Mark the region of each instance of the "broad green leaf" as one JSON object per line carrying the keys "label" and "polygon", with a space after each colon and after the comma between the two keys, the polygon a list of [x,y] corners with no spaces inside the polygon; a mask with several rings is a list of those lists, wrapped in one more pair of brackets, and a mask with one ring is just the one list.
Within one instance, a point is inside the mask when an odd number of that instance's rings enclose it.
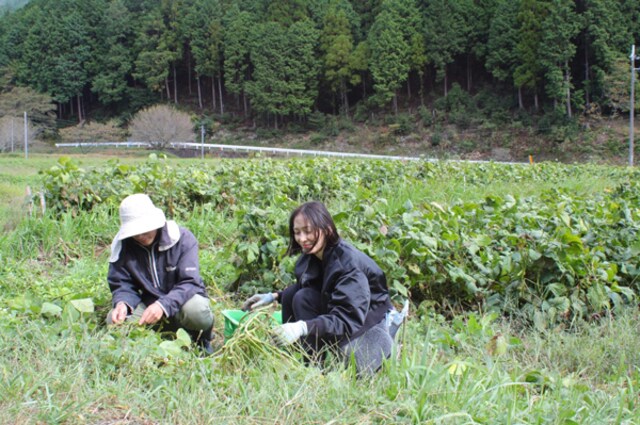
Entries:
{"label": "broad green leaf", "polygon": [[60,317],[63,310],[60,306],[47,302],[46,302],[42,304],[41,314],[48,316],[55,316]]}
{"label": "broad green leaf", "polygon": [[176,341],[178,341],[183,346],[188,346],[190,345],[192,341],[190,336],[187,331],[186,331],[182,328],[181,328],[177,330],[176,335]]}
{"label": "broad green leaf", "polygon": [[178,356],[182,353],[182,349],[183,345],[181,341],[177,340],[171,341],[164,341],[159,344],[159,346],[167,355],[172,356]]}
{"label": "broad green leaf", "polygon": [[84,298],[86,299],[81,299],[71,300],[70,303],[76,310],[82,313],[93,313],[95,310],[93,300],[89,298]]}

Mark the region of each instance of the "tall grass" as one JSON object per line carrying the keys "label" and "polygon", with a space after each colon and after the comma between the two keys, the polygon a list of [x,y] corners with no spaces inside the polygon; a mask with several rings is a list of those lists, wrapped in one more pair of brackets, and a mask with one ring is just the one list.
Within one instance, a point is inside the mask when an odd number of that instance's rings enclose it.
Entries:
{"label": "tall grass", "polygon": [[[378,423],[435,424],[486,423],[578,423],[583,424],[638,423],[637,381],[639,376],[635,357],[628,354],[640,352],[640,334],[635,311],[627,310],[615,319],[593,324],[574,333],[539,334],[529,329],[501,355],[487,353],[487,344],[496,334],[514,338],[512,325],[499,320],[487,320],[481,330],[473,331],[435,319],[419,321],[413,318],[406,330],[403,348],[398,360],[388,361],[381,372],[371,378],[356,378],[352,370],[336,364],[325,370],[285,360],[282,356],[270,355],[228,369],[220,355],[202,359],[190,350],[170,359],[158,354],[159,335],[151,331],[136,329],[107,329],[97,324],[101,319],[92,316],[78,322],[15,317],[16,323],[3,323],[0,342],[4,348],[0,354],[0,423],[128,423],[264,424]],[[603,374],[581,367],[577,369],[565,360],[570,350],[578,350],[581,357],[595,363],[602,362],[600,347],[594,347],[593,333],[601,334],[598,345],[608,347],[607,361],[615,367]],[[618,335],[625,335],[629,343],[624,349],[615,344]]]}
{"label": "tall grass", "polygon": [[[637,308],[631,307],[589,322],[578,322],[567,328],[541,329],[490,313],[471,313],[448,320],[430,310],[426,303],[415,310],[398,336],[403,348],[372,378],[357,378],[352,369],[334,361],[324,369],[304,365],[296,356],[274,350],[265,335],[252,342],[258,353],[247,358],[248,347],[235,352],[230,344],[223,348],[222,309],[238,307],[237,301],[227,294],[224,285],[233,279],[234,253],[223,248],[239,235],[236,218],[202,207],[180,221],[192,230],[201,243],[201,272],[214,299],[216,355],[204,359],[188,346],[171,355],[162,346],[175,337],[132,326],[108,329],[103,322],[111,303],[106,277],[109,244],[118,227],[117,211],[98,209],[91,214],[34,217],[17,220],[0,239],[0,423],[15,424],[63,423],[67,424],[106,423],[245,424],[576,424],[640,423],[637,398],[640,357],[640,329]],[[557,183],[504,182],[481,188],[465,181],[444,181],[437,185],[394,188],[376,195],[386,199],[389,211],[396,211],[406,202],[450,202],[456,199],[468,201],[507,191],[515,196],[527,196],[553,189]],[[14,158],[0,158],[0,164],[15,164],[0,170],[4,193],[21,192],[21,186],[35,177],[36,169]],[[562,184],[582,194],[600,191],[614,184],[606,178],[581,180],[569,178]],[[73,300],[92,298],[96,308],[92,312],[78,313],[69,306]],[[60,311],[43,309],[44,302],[60,307]],[[51,158],[47,158],[29,164],[50,164]],[[13,204],[2,198],[3,212]]]}

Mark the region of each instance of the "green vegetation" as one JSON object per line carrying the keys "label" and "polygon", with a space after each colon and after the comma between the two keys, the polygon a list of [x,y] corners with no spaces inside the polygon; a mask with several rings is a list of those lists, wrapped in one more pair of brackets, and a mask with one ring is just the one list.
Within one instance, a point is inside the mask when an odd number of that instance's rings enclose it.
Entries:
{"label": "green vegetation", "polygon": [[[564,423],[637,423],[640,333],[637,323],[637,237],[640,223],[636,169],[548,164],[526,165],[320,160],[167,160],[154,156],[147,159],[111,160],[0,157],[3,193],[21,193],[27,181],[35,191],[46,189],[47,212],[14,221],[0,237],[0,343],[0,423],[94,423],[123,421],[161,423],[377,423]],[[321,368],[304,366],[296,354],[273,349],[267,336],[268,314],[257,315],[224,346],[222,309],[236,308],[246,292],[289,284],[293,259],[284,257],[287,218],[293,206],[308,199],[325,200],[342,235],[372,255],[386,270],[395,300],[409,294],[413,302],[410,320],[399,334],[402,352],[372,379],[356,379],[352,370],[330,360]],[[124,194],[144,190],[173,217],[193,230],[201,245],[201,270],[212,297],[216,323],[216,355],[200,359],[184,332],[166,336],[134,326],[107,330],[103,323],[111,298],[105,281],[109,243],[118,226],[117,205]],[[10,206],[3,195],[3,212]]]}
{"label": "green vegetation", "polygon": [[[232,125],[244,121],[278,129],[286,125],[293,130],[307,124],[311,113],[343,114],[373,125],[380,115],[427,107],[440,122],[462,124],[462,128],[480,128],[485,124],[500,125],[505,117],[542,132],[556,130],[563,135],[578,123],[575,116],[605,113],[608,117],[628,110],[628,61],[630,45],[640,39],[637,18],[640,8],[636,1],[602,0],[566,2],[547,0],[488,0],[480,2],[406,1],[293,0],[225,2],[220,0],[35,0],[0,17],[0,68],[6,77],[0,86],[0,95],[23,96],[28,93],[17,86],[27,86],[54,101],[60,119],[83,121],[117,117],[127,122],[133,113],[149,105],[167,101],[183,107],[206,119],[216,118]],[[441,108],[441,101],[457,88],[474,101],[457,109]]]}

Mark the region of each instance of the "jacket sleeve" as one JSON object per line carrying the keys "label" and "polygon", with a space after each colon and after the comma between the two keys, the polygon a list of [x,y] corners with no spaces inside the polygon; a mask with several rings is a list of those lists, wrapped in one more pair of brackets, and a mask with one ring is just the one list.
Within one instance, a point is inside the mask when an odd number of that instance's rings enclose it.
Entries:
{"label": "jacket sleeve", "polygon": [[167,316],[172,317],[176,315],[184,304],[192,297],[197,294],[201,294],[206,296],[206,291],[199,273],[198,244],[194,235],[186,229],[181,229],[181,236],[178,248],[180,252],[176,267],[176,277],[174,286],[163,296],[158,299]]}
{"label": "jacket sleeve", "polygon": [[336,279],[336,283],[331,293],[322,295],[328,297],[327,313],[306,322],[309,335],[314,335],[325,339],[333,337],[340,339],[348,337],[356,332],[364,325],[370,302],[370,291],[368,279],[362,271],[354,267],[345,270],[341,270]]}
{"label": "jacket sleeve", "polygon": [[114,307],[120,302],[124,302],[132,312],[137,306],[141,302],[141,298],[136,286],[130,274],[126,268],[121,256],[119,260],[113,263],[109,263],[109,268],[107,278],[112,295],[112,306]]}

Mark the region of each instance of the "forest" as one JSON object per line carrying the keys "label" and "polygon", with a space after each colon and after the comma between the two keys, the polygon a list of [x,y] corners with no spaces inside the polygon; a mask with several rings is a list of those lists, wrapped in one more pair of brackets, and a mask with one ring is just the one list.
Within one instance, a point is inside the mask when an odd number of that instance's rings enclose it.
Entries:
{"label": "forest", "polygon": [[[373,113],[420,112],[425,120],[438,111],[455,114],[458,99],[474,96],[476,108],[485,108],[496,123],[514,114],[572,121],[578,115],[629,113],[630,46],[640,39],[640,3],[636,0],[393,0],[236,0],[33,0],[21,7],[10,8],[0,19],[0,97],[25,96],[34,91],[49,96],[58,120],[80,121],[118,117],[125,120],[141,108],[160,102],[170,102],[195,114],[220,116],[276,128],[307,121],[316,112],[363,121]],[[11,108],[3,109],[4,116],[11,113]]]}

